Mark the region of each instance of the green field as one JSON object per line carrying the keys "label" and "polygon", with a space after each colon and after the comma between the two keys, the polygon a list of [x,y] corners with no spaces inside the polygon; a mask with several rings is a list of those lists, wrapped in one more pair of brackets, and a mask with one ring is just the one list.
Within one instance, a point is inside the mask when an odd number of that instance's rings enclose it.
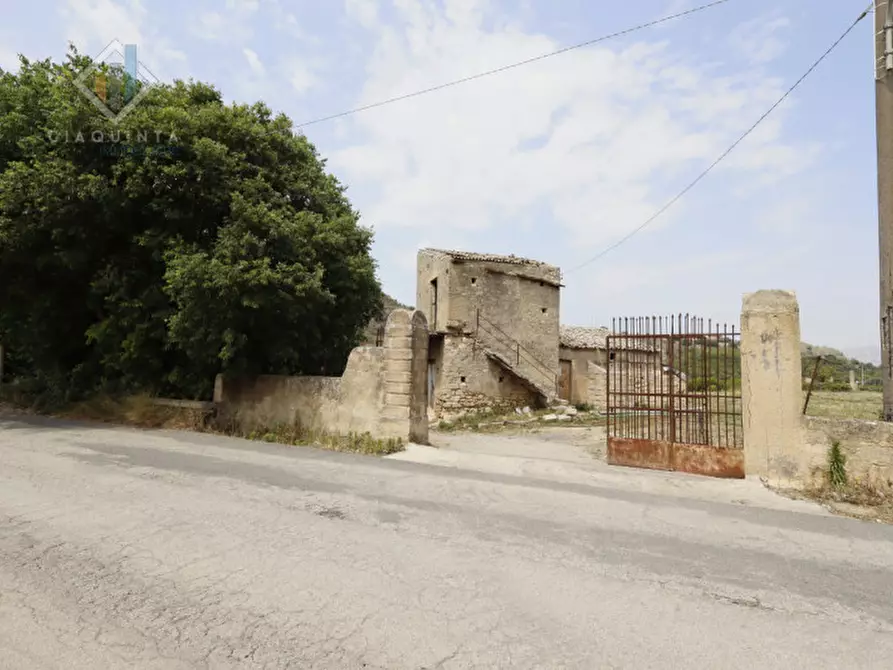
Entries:
{"label": "green field", "polygon": [[[813,391],[807,410],[809,416],[836,418],[847,418],[871,420],[879,420],[883,408],[882,393],[874,391]],[[804,402],[807,394],[804,392]]]}

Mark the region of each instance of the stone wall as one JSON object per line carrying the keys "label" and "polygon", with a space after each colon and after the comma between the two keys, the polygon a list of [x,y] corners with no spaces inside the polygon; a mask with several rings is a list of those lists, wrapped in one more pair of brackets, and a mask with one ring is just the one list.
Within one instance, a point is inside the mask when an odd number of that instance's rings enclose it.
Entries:
{"label": "stone wall", "polygon": [[357,347],[351,353],[342,377],[266,375],[252,378],[231,378],[217,376],[214,398],[221,421],[234,423],[244,430],[287,424],[298,424],[308,429],[340,434],[368,432],[376,437],[397,437],[407,441],[424,444],[428,441],[426,365],[428,342],[427,324],[422,312],[399,309],[392,312],[387,321],[383,347]]}
{"label": "stone wall", "polygon": [[600,413],[606,413],[607,409],[607,370],[595,363],[589,362],[587,365],[587,372],[588,376],[586,388],[586,398],[583,402],[590,405]]}
{"label": "stone wall", "polygon": [[479,342],[470,336],[445,335],[435,389],[435,412],[445,417],[483,410],[506,410],[535,404],[535,394],[516,377],[486,356]]}
{"label": "stone wall", "polygon": [[839,441],[843,452],[847,459],[846,468],[849,477],[868,482],[876,486],[893,487],[893,424],[875,421],[835,419],[812,417],[802,417],[803,437],[799,467],[801,477],[807,477],[811,483],[819,483],[828,467],[827,455],[833,441]]}
{"label": "stone wall", "polygon": [[[451,277],[451,259],[441,254],[429,253],[427,249],[418,253],[417,271],[416,308],[422,311],[428,321],[430,332],[446,332],[450,310],[450,296],[448,288]],[[434,297],[434,288],[431,280],[437,280],[437,308],[436,321],[433,313]]]}

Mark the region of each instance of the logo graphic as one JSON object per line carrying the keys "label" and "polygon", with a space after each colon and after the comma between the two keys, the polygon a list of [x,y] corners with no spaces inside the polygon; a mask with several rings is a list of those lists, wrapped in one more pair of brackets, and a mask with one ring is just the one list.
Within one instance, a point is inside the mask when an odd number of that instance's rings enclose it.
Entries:
{"label": "logo graphic", "polygon": [[86,97],[108,118],[114,123],[118,123],[130,113],[140,101],[159,81],[137,58],[137,46],[133,44],[124,45],[117,40],[113,40],[74,81],[81,93]]}

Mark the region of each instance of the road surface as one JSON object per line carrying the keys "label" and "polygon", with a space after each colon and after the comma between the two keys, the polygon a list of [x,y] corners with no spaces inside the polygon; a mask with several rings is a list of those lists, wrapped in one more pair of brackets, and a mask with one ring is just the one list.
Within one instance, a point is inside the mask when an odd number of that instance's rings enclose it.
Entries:
{"label": "road surface", "polygon": [[768,509],[598,485],[566,483],[231,440],[209,435],[132,430],[0,417],[0,668],[383,668],[387,669],[522,668],[809,668],[893,668],[893,530],[888,526],[791,510]]}

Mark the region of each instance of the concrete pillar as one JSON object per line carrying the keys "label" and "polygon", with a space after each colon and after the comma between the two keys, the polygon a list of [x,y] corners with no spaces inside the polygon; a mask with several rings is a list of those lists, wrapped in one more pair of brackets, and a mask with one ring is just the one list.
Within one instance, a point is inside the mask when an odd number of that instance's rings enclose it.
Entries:
{"label": "concrete pillar", "polygon": [[858,390],[858,386],[856,380],[856,374],[854,370],[849,370],[849,380],[850,390],[854,391]]}
{"label": "concrete pillar", "polygon": [[745,474],[764,477],[776,482],[795,479],[799,468],[799,453],[802,448],[802,377],[800,347],[799,305],[793,291],[767,290],[745,295],[741,315],[741,353]]}
{"label": "concrete pillar", "polygon": [[883,386],[883,415],[885,421],[893,421],[893,71],[887,69],[885,24],[887,17],[888,4],[882,0],[875,0],[876,114],[879,235],[879,287],[880,291],[881,359]]}

